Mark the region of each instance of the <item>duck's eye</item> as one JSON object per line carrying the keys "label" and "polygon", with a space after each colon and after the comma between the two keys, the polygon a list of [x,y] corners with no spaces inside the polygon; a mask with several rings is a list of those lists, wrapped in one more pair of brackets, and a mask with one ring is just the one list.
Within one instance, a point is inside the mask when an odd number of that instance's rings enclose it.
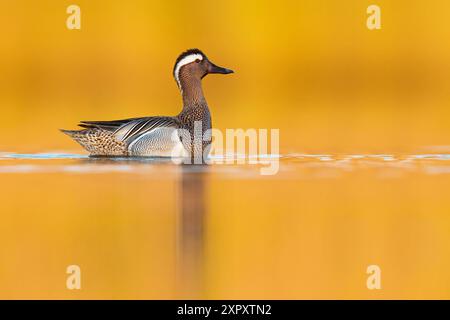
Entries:
{"label": "duck's eye", "polygon": [[196,59],[195,61],[196,63],[200,63],[201,60],[200,59]]}

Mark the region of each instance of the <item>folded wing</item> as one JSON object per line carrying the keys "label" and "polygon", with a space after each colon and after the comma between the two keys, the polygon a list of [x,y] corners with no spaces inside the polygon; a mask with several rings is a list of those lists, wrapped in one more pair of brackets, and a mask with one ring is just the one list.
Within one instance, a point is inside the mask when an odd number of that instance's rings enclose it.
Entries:
{"label": "folded wing", "polygon": [[178,121],[172,117],[167,117],[158,116],[152,117],[133,118],[120,120],[104,121],[81,121],[80,126],[86,128],[97,128],[113,132],[116,139],[117,140],[128,144],[145,134],[150,132],[158,128],[178,128]]}

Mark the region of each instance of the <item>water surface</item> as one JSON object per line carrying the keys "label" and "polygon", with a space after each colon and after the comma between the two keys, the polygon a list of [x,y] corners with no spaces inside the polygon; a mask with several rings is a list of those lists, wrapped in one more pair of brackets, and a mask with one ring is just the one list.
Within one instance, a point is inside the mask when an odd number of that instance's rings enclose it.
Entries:
{"label": "water surface", "polygon": [[[86,155],[63,152],[31,154],[0,152],[1,204],[0,298],[421,298],[426,291],[428,298],[450,298],[450,154],[288,154],[256,157],[255,164],[194,166],[176,165],[165,159],[90,158]],[[82,291],[70,291],[65,288],[66,266],[78,264],[82,271]],[[373,263],[382,268],[382,291],[369,291],[366,287],[366,267]],[[279,173],[264,177],[259,171],[268,161],[279,161]]]}

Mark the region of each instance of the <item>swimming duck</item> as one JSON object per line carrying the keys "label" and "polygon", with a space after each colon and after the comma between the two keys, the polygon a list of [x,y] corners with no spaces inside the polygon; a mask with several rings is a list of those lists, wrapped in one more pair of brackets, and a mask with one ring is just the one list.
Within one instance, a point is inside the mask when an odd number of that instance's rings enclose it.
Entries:
{"label": "swimming duck", "polygon": [[[93,156],[145,156],[150,157],[191,156],[198,155],[202,157],[209,152],[209,147],[211,143],[211,135],[207,133],[211,126],[211,117],[208,105],[203,93],[201,81],[206,75],[214,73],[219,74],[231,74],[232,70],[218,66],[211,62],[203,52],[198,49],[190,49],[180,54],[176,61],[173,70],[173,75],[181,92],[183,103],[182,111],[176,116],[159,116],[132,118],[120,120],[104,121],[81,121],[79,125],[83,130],[61,130],[80,144]],[[193,132],[201,128],[201,134],[200,138]]]}

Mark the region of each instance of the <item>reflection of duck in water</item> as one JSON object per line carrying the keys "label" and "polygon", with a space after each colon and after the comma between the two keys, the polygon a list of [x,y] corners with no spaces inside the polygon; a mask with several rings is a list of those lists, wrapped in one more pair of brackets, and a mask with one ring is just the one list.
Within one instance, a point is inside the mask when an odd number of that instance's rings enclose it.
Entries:
{"label": "reflection of duck in water", "polygon": [[178,224],[178,238],[177,249],[178,253],[177,270],[178,279],[177,283],[179,295],[183,298],[201,298],[204,288],[203,280],[204,266],[205,228],[205,221],[207,213],[206,208],[206,192],[205,179],[208,173],[208,166],[204,165],[183,165],[181,174],[180,187],[177,201],[179,209],[177,222]]}
{"label": "reflection of duck in water", "polygon": [[[211,138],[190,144],[189,139],[180,139],[182,129],[188,130],[193,140],[194,134],[194,122],[201,121],[202,133],[211,128],[211,118],[207,102],[203,94],[201,82],[202,78],[211,73],[229,74],[234,71],[214,65],[199,49],[191,49],[181,54],[176,61],[173,74],[181,91],[183,100],[183,108],[180,114],[174,117],[166,116],[158,116],[109,121],[83,121],[78,125],[86,129],[80,130],[61,130],[71,137],[93,155],[114,156],[171,156],[174,149],[180,150],[181,155],[194,154],[194,150],[201,155],[205,149],[211,142]],[[173,135],[176,130],[177,134]]]}

